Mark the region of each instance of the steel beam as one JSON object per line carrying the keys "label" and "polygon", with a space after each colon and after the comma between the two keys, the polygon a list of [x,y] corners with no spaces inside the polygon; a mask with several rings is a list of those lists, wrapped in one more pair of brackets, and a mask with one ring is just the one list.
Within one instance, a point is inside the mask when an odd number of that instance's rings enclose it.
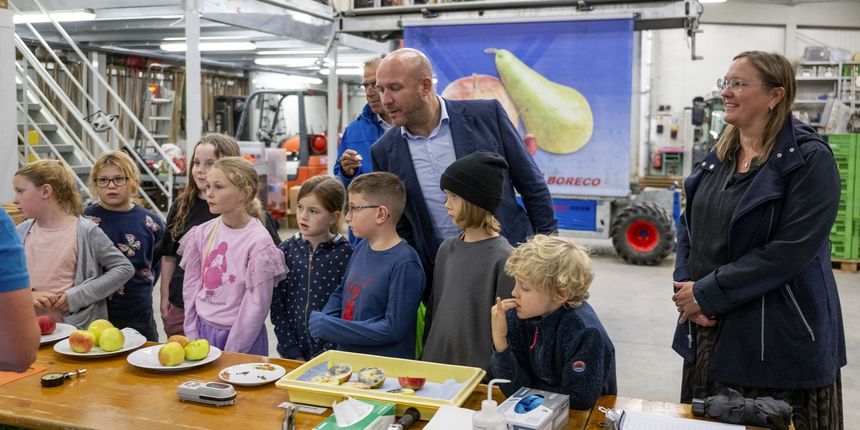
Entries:
{"label": "steel beam", "polygon": [[431,25],[472,24],[491,23],[613,18],[620,16],[630,16],[634,18],[634,25],[637,30],[656,28],[681,28],[687,15],[684,1],[672,0],[632,2],[608,1],[586,1],[590,8],[582,8],[577,1],[497,1],[484,2],[467,2],[436,5],[426,5],[422,8],[412,6],[379,8],[377,12],[366,12],[362,9],[357,9],[339,16],[337,25],[340,31],[354,35],[368,36],[383,40],[400,38],[402,29],[406,26]]}

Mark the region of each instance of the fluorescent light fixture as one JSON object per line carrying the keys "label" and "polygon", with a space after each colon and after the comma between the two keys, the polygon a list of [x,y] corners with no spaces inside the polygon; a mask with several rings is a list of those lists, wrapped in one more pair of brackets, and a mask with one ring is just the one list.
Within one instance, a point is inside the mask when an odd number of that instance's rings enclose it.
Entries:
{"label": "fluorescent light fixture", "polygon": [[300,67],[309,67],[315,65],[317,58],[309,57],[268,57],[264,58],[257,58],[253,61],[258,65],[271,66]]}
{"label": "fluorescent light fixture", "polygon": [[320,49],[316,50],[310,49],[312,50],[272,50],[260,51],[255,54],[260,55],[268,56],[272,55],[279,55],[283,56],[288,55],[322,55],[324,50]]}
{"label": "fluorescent light fixture", "polygon": [[[252,51],[256,49],[256,45],[251,42],[201,42],[199,45],[199,50],[202,51],[212,52],[219,51]],[[175,42],[171,43],[161,43],[159,49],[170,52],[183,52],[187,50],[187,45],[183,42]]]}
{"label": "fluorescent light fixture", "polygon": [[[336,74],[339,75],[362,76],[364,72],[363,68],[336,68]],[[330,70],[326,68],[320,70],[321,75],[329,75]]]}
{"label": "fluorescent light fixture", "polygon": [[[236,36],[201,36],[200,39],[203,40],[228,40],[243,39],[247,39],[251,36],[242,36],[238,35]],[[184,37],[169,37],[161,39],[164,41],[178,41],[183,42],[187,39]]]}
{"label": "fluorescent light fixture", "polygon": [[287,75],[262,72],[264,73],[258,73],[252,82],[256,88],[277,89],[304,88],[308,85],[319,85],[323,83],[321,79],[312,77],[296,75]]}
{"label": "fluorescent light fixture", "polygon": [[[53,17],[58,22],[93,21],[96,17],[96,14],[89,10],[76,10],[72,11],[59,11],[50,13],[50,17]],[[51,21],[49,15],[41,13],[21,13],[13,15],[13,21],[15,24],[34,23],[45,23]]]}

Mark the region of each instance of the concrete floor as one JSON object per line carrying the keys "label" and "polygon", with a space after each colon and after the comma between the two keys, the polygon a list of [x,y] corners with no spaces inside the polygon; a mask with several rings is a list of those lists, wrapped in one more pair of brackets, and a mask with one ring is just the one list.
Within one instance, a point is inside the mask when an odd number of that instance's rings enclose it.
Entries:
{"label": "concrete floor", "polygon": [[[616,348],[618,395],[673,402],[679,400],[682,360],[670,347],[674,331],[675,308],[670,298],[674,255],[669,256],[660,266],[646,267],[629,265],[616,255],[609,240],[582,239],[577,241],[591,249],[595,278],[591,287],[589,301],[598,313]],[[855,319],[850,309],[860,308],[860,273],[847,273],[836,270],[835,274],[842,304],[849,364],[842,370],[844,423],[860,423],[860,320]],[[276,341],[268,318],[270,356],[277,356]],[[154,306],[161,340],[165,341],[162,329],[158,306]],[[296,231],[281,230],[281,238],[287,238]],[[159,303],[159,295],[156,289],[154,303]]]}

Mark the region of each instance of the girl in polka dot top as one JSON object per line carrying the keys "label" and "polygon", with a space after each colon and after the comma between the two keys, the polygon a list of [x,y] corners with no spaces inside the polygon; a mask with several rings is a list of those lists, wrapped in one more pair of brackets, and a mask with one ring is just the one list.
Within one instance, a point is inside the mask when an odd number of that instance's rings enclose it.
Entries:
{"label": "girl in polka dot top", "polygon": [[275,289],[272,302],[271,318],[278,341],[277,350],[283,358],[308,360],[326,350],[333,348],[332,344],[319,342],[310,335],[307,328],[308,317],[312,311],[322,309],[333,292],[341,282],[349,259],[354,248],[339,231],[341,211],[345,202],[345,191],[341,182],[331,176],[316,176],[303,183],[298,195],[297,218],[300,231],[279,246],[284,253],[286,262],[291,272]]}

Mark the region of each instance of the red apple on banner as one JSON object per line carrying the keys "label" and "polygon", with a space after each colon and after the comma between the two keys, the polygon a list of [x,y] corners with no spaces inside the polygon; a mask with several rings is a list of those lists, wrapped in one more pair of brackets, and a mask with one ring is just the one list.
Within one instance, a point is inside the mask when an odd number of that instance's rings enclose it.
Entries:
{"label": "red apple on banner", "polygon": [[504,109],[515,128],[519,129],[519,115],[513,102],[499,79],[490,75],[478,74],[472,74],[471,76],[463,77],[456,80],[448,84],[440,96],[453,100],[467,100],[490,99],[498,100]]}
{"label": "red apple on banner", "polygon": [[524,142],[529,153],[534,156],[538,148],[536,137],[532,134],[528,133],[523,137]]}

